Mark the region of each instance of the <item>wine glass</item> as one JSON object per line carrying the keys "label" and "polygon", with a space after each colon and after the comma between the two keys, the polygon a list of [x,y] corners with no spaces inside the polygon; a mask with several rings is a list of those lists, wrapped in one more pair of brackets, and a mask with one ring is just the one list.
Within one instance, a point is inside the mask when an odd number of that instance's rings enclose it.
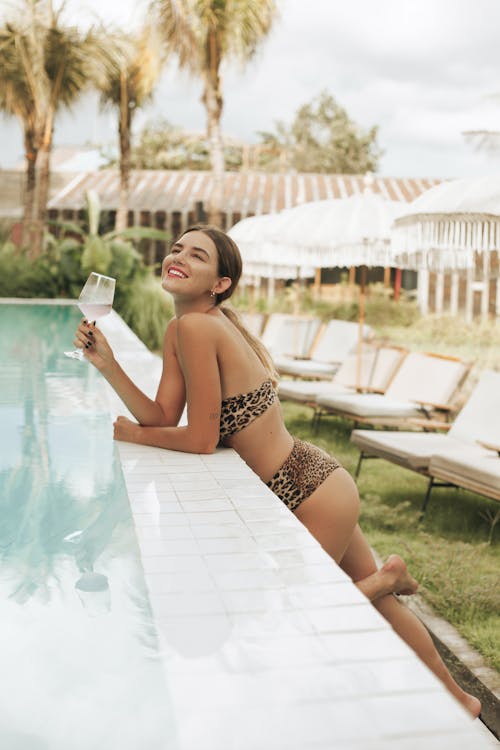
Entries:
{"label": "wine glass", "polygon": [[[92,271],[83,287],[78,300],[78,306],[85,317],[88,321],[93,321],[110,313],[113,303],[115,287],[115,279]],[[68,357],[80,360],[84,360],[83,350],[79,349],[63,352]]]}

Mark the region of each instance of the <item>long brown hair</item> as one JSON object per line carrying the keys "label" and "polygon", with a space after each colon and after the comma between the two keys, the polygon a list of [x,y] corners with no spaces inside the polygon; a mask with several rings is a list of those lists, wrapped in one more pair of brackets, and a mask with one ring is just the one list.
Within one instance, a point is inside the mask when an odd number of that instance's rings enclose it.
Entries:
{"label": "long brown hair", "polygon": [[220,305],[223,301],[229,299],[236,288],[242,273],[242,258],[238,247],[232,238],[215,226],[207,224],[198,224],[188,227],[183,234],[193,231],[201,231],[212,240],[217,250],[218,262],[218,273],[220,277],[229,277],[232,283],[229,288],[220,294],[216,294],[215,303],[229,320],[234,324],[255,352],[266,370],[274,385],[277,385],[279,377],[270,354],[260,340],[256,337],[245,327],[236,311],[231,307]]}

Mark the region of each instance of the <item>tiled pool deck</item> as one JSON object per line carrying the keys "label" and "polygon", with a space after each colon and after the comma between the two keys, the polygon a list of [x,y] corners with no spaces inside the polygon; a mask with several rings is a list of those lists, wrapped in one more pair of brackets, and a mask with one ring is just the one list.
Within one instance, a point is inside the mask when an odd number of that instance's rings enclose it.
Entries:
{"label": "tiled pool deck", "polygon": [[[346,750],[351,747],[366,750],[475,750],[493,746],[488,738],[385,622],[307,531],[231,449],[219,449],[215,454],[201,456],[122,443],[118,444],[150,598],[161,645],[165,675],[174,706],[180,750]],[[127,373],[151,396],[156,391],[161,365],[114,313],[101,323]],[[114,415],[128,413],[109,387],[110,409]]]}

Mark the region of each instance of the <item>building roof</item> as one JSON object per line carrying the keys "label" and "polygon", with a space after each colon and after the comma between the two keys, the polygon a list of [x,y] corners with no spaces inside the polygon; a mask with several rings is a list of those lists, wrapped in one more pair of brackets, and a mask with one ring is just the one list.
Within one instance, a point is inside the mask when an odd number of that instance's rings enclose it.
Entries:
{"label": "building roof", "polygon": [[[227,215],[238,214],[238,218],[250,215],[275,212],[305,202],[333,198],[340,198],[363,192],[366,185],[366,177],[354,175],[288,173],[268,173],[252,171],[226,172],[224,210]],[[211,171],[136,170],[131,173],[129,211],[144,211],[187,212],[193,210],[197,202],[207,203],[214,186]],[[81,173],[51,198],[49,208],[59,210],[78,210],[84,207],[86,191],[91,189],[97,191],[103,209],[112,210],[117,208],[119,191],[119,173],[117,169],[105,169]],[[423,192],[442,181],[435,178],[396,178],[374,175],[369,178],[372,190],[391,200],[411,202]]]}

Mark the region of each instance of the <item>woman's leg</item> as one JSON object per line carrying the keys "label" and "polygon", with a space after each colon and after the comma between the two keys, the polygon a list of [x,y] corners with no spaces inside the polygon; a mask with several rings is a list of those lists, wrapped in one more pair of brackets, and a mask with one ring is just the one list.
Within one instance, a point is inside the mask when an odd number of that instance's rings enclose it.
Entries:
{"label": "woman's leg", "polygon": [[[460,688],[451,675],[436,649],[432,640],[427,630],[420,620],[391,593],[387,593],[376,597],[372,602],[377,609],[389,622],[398,634],[417,654],[445,685],[448,689],[475,718],[479,715],[481,708],[480,701]],[[340,565],[363,592],[365,587],[365,582],[376,577],[376,564],[369,546],[360,529],[357,527]],[[390,576],[385,574],[383,568],[379,571],[389,582]]]}
{"label": "woman's leg", "polygon": [[415,592],[417,585],[408,573],[402,560],[397,556],[391,556],[384,567],[378,571],[373,555],[357,523],[359,508],[359,498],[355,482],[345,470],[337,468],[316,491],[295,510],[295,514],[330,555],[345,571],[397,632],[440,679],[473,716],[478,716],[480,709],[480,701],[462,690],[453,679],[441,659],[426,629],[417,617],[394,597],[392,592]]}

